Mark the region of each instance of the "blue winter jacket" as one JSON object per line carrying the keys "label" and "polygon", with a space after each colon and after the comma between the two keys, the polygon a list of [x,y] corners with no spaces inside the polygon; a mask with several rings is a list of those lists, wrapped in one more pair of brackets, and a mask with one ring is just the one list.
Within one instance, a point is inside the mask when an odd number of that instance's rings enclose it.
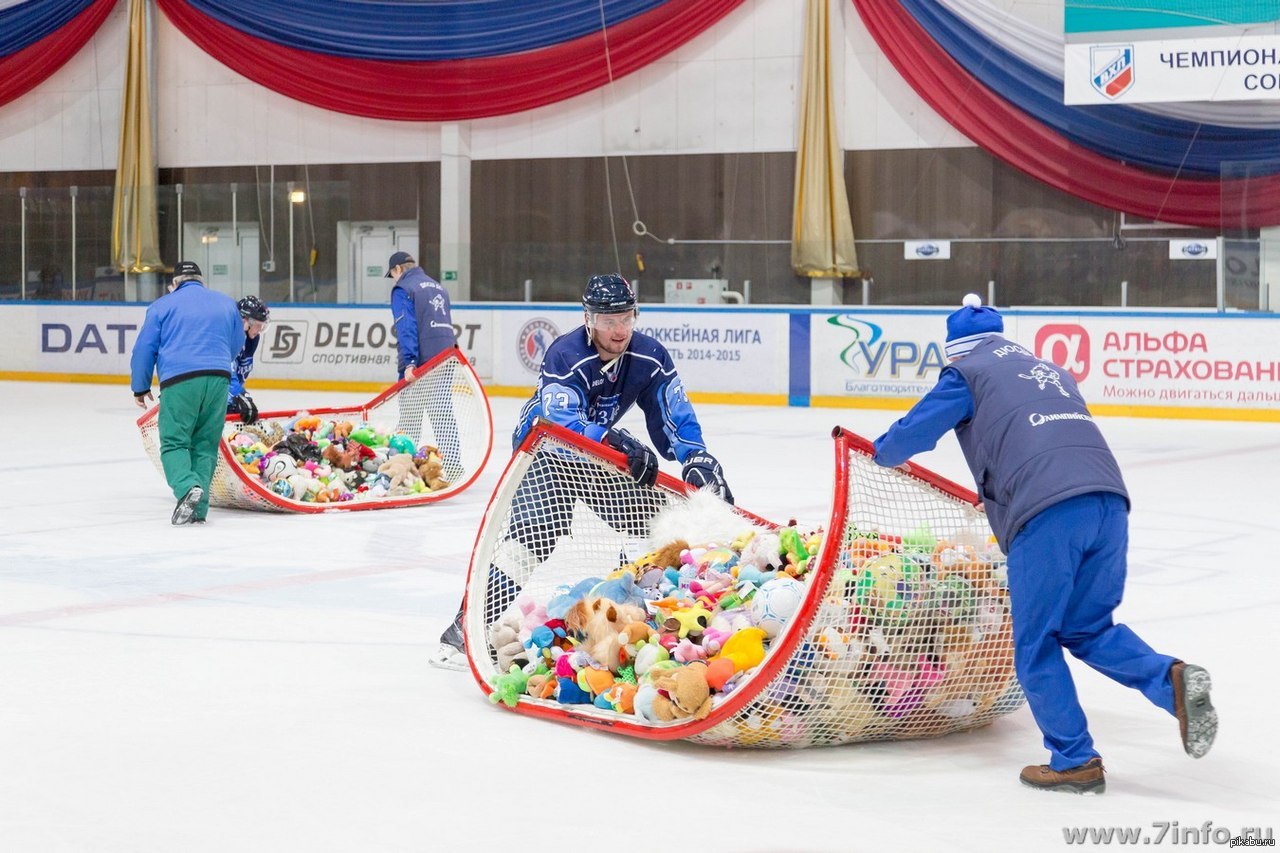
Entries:
{"label": "blue winter jacket", "polygon": [[233,362],[240,349],[244,337],[243,324],[235,301],[225,294],[210,290],[195,281],[186,281],[173,292],[162,296],[149,306],[133,349],[131,360],[131,387],[136,396],[150,391],[153,372],[158,373],[161,388],[183,379],[201,375],[231,376]]}

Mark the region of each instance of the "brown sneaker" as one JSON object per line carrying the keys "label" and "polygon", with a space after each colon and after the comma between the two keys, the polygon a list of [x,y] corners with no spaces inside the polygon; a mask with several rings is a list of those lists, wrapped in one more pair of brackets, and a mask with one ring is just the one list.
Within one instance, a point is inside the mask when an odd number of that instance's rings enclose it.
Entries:
{"label": "brown sneaker", "polygon": [[1180,735],[1185,752],[1193,758],[1200,758],[1207,754],[1215,740],[1218,724],[1217,714],[1210,701],[1211,680],[1207,671],[1201,667],[1178,661],[1172,665],[1170,673],[1173,690],[1176,715],[1179,723]]}
{"label": "brown sneaker", "polygon": [[1085,763],[1062,771],[1054,771],[1047,765],[1033,765],[1025,767],[1020,774],[1020,780],[1023,785],[1042,790],[1061,791],[1082,794],[1102,794],[1105,790],[1105,771],[1101,758],[1096,757]]}

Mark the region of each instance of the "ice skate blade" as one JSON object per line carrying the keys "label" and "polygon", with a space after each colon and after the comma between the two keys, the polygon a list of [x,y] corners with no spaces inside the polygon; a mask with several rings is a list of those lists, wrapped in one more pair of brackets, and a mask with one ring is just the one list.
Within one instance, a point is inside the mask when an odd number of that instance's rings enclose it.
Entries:
{"label": "ice skate blade", "polygon": [[440,643],[428,660],[430,665],[437,668],[450,671],[464,671],[468,669],[468,661],[464,652],[446,643]]}
{"label": "ice skate blade", "polygon": [[191,487],[187,492],[178,502],[171,517],[171,524],[175,526],[186,525],[192,522],[196,506],[203,497],[203,489],[197,485]]}

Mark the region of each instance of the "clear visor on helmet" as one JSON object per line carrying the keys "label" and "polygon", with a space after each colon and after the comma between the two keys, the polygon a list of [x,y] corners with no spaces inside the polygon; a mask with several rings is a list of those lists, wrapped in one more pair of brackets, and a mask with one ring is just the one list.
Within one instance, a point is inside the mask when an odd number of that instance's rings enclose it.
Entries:
{"label": "clear visor on helmet", "polygon": [[631,309],[624,312],[602,313],[587,311],[588,326],[593,329],[602,331],[623,330],[630,330],[634,328],[636,317],[636,309]]}

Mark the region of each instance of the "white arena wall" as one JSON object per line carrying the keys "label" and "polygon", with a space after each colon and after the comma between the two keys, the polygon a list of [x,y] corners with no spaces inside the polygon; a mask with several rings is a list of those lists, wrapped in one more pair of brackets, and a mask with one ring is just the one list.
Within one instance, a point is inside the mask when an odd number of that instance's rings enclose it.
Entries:
{"label": "white arena wall", "polygon": [[[637,328],[664,341],[694,401],[775,405],[905,409],[932,386],[945,362],[942,349],[947,309],[783,306],[705,308],[643,307]],[[1094,413],[1106,415],[1280,421],[1280,316],[1189,311],[1060,311],[1004,309],[1007,336],[1074,373]],[[275,307],[248,386],[252,389],[289,388],[378,391],[395,380],[395,347],[389,312],[384,306],[282,305]],[[147,307],[128,303],[82,304],[39,302],[0,306],[0,380],[128,382],[130,352]],[[458,340],[491,395],[529,395],[546,343],[582,323],[577,305],[525,303],[462,303],[453,308]]]}
{"label": "white arena wall", "polygon": [[[738,9],[681,48],[613,84],[553,105],[517,114],[467,121],[473,160],[623,155],[794,151],[805,6],[803,0],[747,0]],[[243,78],[198,49],[157,11],[155,15],[158,163],[161,168],[245,165],[439,161],[442,124],[367,119],[328,111],[291,100]],[[7,172],[114,169],[117,158],[126,31],[126,3],[120,3],[86,47],[39,87],[0,109],[0,168]],[[868,35],[849,0],[830,0],[833,45],[833,60],[840,85],[841,144],[849,150],[967,147],[972,144],[933,112],[899,76]],[[997,0],[1012,15],[1061,32],[1062,0]]]}

